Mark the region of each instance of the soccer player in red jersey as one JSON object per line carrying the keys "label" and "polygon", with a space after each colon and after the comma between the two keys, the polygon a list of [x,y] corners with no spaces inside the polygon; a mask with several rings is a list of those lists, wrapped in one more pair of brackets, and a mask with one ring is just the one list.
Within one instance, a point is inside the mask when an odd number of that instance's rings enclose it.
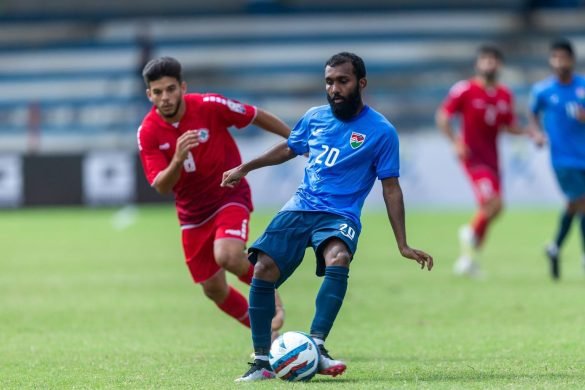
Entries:
{"label": "soccer player in red jersey", "polygon": [[[479,48],[475,64],[476,74],[474,78],[457,82],[450,90],[447,97],[437,111],[436,116],[437,125],[450,141],[467,177],[470,181],[479,207],[470,224],[461,228],[459,234],[461,245],[461,255],[456,262],[454,270],[457,275],[480,276],[477,259],[478,251],[484,242],[489,225],[498,215],[502,209],[501,178],[498,160],[497,137],[501,129],[516,134],[526,133],[517,127],[512,94],[508,88],[498,82],[498,76],[503,60],[502,53],[496,46],[484,45]],[[456,136],[450,120],[458,114],[461,118],[461,132]]]}
{"label": "soccer player in red jersey", "polygon": [[[261,109],[232,100],[217,94],[186,93],[187,86],[182,77],[181,65],[175,58],[161,57],[151,61],[144,67],[143,77],[147,87],[146,93],[153,107],[145,117],[137,133],[140,156],[148,182],[161,194],[174,193],[179,222],[181,226],[183,247],[187,265],[195,283],[201,284],[204,294],[223,311],[249,328],[248,305],[246,298],[226,281],[226,270],[250,285],[254,268],[245,255],[245,247],[248,237],[250,213],[253,209],[249,184],[244,181],[233,189],[220,187],[223,172],[241,164],[241,157],[235,142],[227,129],[232,126],[240,128],[253,124],[263,129],[287,138],[291,129],[275,116]],[[276,313],[272,325],[275,332],[282,327],[285,313],[277,296]]]}

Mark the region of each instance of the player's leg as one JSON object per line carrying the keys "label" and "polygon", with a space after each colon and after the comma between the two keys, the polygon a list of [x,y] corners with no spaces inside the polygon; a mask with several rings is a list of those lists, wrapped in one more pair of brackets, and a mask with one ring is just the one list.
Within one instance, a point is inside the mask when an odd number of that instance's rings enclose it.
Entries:
{"label": "player's leg", "polygon": [[272,221],[265,232],[249,249],[249,260],[255,264],[249,298],[250,306],[249,311],[255,358],[250,368],[238,381],[255,381],[274,377],[268,362],[268,358],[271,342],[271,324],[275,311],[275,289],[283,283],[294,271],[302,260],[309,239],[308,233],[304,232],[302,213],[294,212],[280,212]]}
{"label": "player's leg", "polygon": [[321,352],[321,358],[319,362],[319,374],[336,376],[343,373],[346,369],[346,364],[339,360],[333,359],[329,353],[325,348],[324,343],[332,328],[335,320],[340,310],[347,290],[349,273],[349,266],[352,256],[346,244],[338,238],[332,238],[324,244],[322,255],[324,260],[325,266],[324,278],[315,302],[316,310],[311,326],[310,333]]}
{"label": "player's leg", "polygon": [[[249,211],[243,207],[237,206],[229,206],[219,212],[214,220],[215,230],[215,238],[213,251],[215,260],[219,266],[237,276],[239,280],[249,285],[251,284],[254,272],[254,265],[249,261],[245,252],[245,246],[248,238],[249,228]],[[280,298],[275,291],[275,313],[272,323],[272,339],[278,337],[278,332],[282,327],[284,323],[284,309]]]}
{"label": "player's leg", "polygon": [[554,241],[548,244],[545,249],[545,253],[549,261],[550,272],[553,279],[558,279],[560,276],[559,262],[560,250],[570,230],[575,213],[575,212],[568,204],[567,207],[562,211]]}
{"label": "player's leg", "polygon": [[461,248],[461,253],[454,267],[454,273],[461,275],[465,275],[475,277],[481,275],[478,261],[479,251],[485,241],[486,236],[490,225],[502,211],[503,207],[501,192],[500,178],[491,168],[482,166],[475,166],[473,167],[465,167],[467,175],[470,179],[477,202],[479,206],[469,225],[462,227],[459,232],[459,237]]}
{"label": "player's leg", "polygon": [[205,295],[215,303],[220,310],[232,317],[245,326],[250,328],[250,323],[248,311],[248,303],[244,295],[227,283],[225,272],[224,270],[220,270],[217,274],[203,282],[201,284]]}
{"label": "player's leg", "polygon": [[261,252],[257,254],[253,280],[251,284],[249,298],[250,304],[249,311],[252,334],[252,338],[254,349],[254,361],[251,365],[250,369],[241,377],[235,380],[242,382],[254,381],[273,378],[274,374],[270,366],[268,358],[271,344],[271,324],[275,311],[275,285],[280,276],[280,272],[273,259]]}
{"label": "player's leg", "polygon": [[[551,275],[554,280],[560,278],[560,248],[569,231],[573,216],[578,214],[582,216],[585,212],[585,170],[566,168],[554,168],[554,172],[558,183],[561,189],[568,200],[568,203],[565,212],[560,221],[555,241],[547,246],[546,253],[549,263]],[[583,225],[582,225],[581,232],[583,237]]]}
{"label": "player's leg", "polygon": [[215,262],[213,251],[214,234],[215,234],[212,222],[211,221],[199,227],[182,230],[182,239],[186,262],[194,282],[202,285],[204,294],[218,306],[218,308],[244,325],[249,327],[249,320],[247,315],[248,305],[245,297],[235,289],[228,285],[226,280],[225,273],[219,265]]}
{"label": "player's leg", "polygon": [[347,290],[349,273],[349,265],[357,248],[357,244],[359,236],[359,229],[352,221],[342,217],[321,212],[316,218],[316,225],[313,232],[311,245],[315,248],[317,263],[316,275],[325,276],[315,301],[316,309],[310,332],[321,352],[318,371],[319,374],[336,376],[344,372],[346,368],[345,362],[333,358],[325,348],[324,344],[332,328],[336,318],[340,310]]}

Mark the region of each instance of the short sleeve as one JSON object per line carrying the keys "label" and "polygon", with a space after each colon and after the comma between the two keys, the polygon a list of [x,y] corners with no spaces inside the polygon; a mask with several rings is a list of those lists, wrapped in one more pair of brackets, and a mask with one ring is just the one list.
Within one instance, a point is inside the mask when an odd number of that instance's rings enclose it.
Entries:
{"label": "short sleeve", "polygon": [[399,160],[399,139],[396,130],[392,127],[387,129],[379,141],[379,145],[376,158],[375,158],[374,162],[376,169],[376,173],[379,180],[382,180],[393,177],[399,177],[399,171],[400,167]]}
{"label": "short sleeve", "polygon": [[465,93],[469,88],[469,81],[460,81],[451,87],[448,94],[444,100],[442,104],[442,109],[446,112],[451,116],[462,111]]}
{"label": "short sleeve", "polygon": [[137,136],[138,146],[140,157],[145,175],[149,184],[152,185],[160,172],[167,168],[168,164],[167,160],[164,154],[158,149],[156,139],[146,130],[142,126],[138,129]]}
{"label": "short sleeve", "polygon": [[253,122],[257,114],[257,110],[255,106],[245,104],[235,100],[229,99],[221,95],[213,94],[208,94],[203,96],[202,101],[205,107],[216,114],[222,123],[227,127],[235,126],[237,128],[242,128],[247,126]]}
{"label": "short sleeve", "polygon": [[291,131],[287,142],[289,147],[295,154],[300,155],[304,154],[309,152],[308,137],[310,133],[310,129],[309,128],[310,124],[308,119],[310,115],[310,112],[308,112],[300,119]]}

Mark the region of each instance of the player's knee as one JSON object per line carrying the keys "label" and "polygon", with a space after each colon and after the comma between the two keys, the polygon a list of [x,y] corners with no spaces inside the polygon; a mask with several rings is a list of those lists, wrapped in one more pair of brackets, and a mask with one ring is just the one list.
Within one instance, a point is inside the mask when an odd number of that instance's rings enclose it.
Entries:
{"label": "player's knee", "polygon": [[496,200],[495,200],[492,212],[492,218],[494,218],[498,216],[503,210],[503,203],[501,199],[502,198],[496,198]]}
{"label": "player's knee", "polygon": [[336,266],[349,267],[349,265],[351,261],[351,256],[348,251],[344,250],[335,253],[331,258],[327,259],[326,260],[326,265],[329,266]]}
{"label": "player's knee", "polygon": [[280,272],[278,268],[272,259],[266,255],[260,253],[254,268],[254,278],[272,282],[276,282],[280,276]]}
{"label": "player's knee", "polygon": [[486,203],[483,208],[483,210],[489,220],[494,219],[502,212],[503,208],[503,203],[501,198],[499,197],[495,197],[486,202]]}
{"label": "player's knee", "polygon": [[214,250],[214,255],[216,263],[221,267],[231,272],[236,272],[242,268],[242,263],[247,261],[244,252],[239,250],[235,250],[230,248],[216,247]]}

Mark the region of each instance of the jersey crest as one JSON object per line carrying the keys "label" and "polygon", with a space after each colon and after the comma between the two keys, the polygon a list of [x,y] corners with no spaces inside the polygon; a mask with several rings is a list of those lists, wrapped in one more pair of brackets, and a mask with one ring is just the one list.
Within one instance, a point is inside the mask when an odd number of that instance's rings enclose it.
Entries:
{"label": "jersey crest", "polygon": [[362,146],[365,140],[366,136],[367,135],[355,132],[352,132],[350,138],[350,142],[349,142],[352,149],[356,149]]}
{"label": "jersey crest", "polygon": [[207,129],[200,129],[199,132],[199,139],[201,143],[204,143],[208,141],[209,139],[209,130]]}

